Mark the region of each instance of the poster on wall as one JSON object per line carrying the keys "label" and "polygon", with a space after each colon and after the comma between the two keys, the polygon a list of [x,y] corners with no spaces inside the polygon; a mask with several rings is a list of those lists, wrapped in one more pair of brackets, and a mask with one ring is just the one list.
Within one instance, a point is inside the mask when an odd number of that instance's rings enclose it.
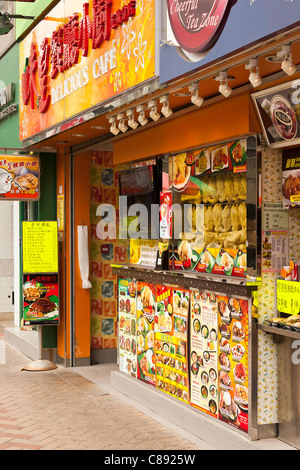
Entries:
{"label": "poster on wall", "polygon": [[38,157],[34,157],[22,155],[17,156],[9,155],[0,155],[0,201],[8,200],[15,201],[35,201],[39,199],[40,195],[40,163]]}
{"label": "poster on wall", "polygon": [[283,206],[287,207],[296,206],[300,206],[300,153],[298,149],[292,149],[288,150],[284,149],[282,153],[282,194]]}
{"label": "poster on wall", "polygon": [[245,300],[217,295],[219,331],[218,337],[219,341],[218,360],[219,394],[219,419],[243,431],[248,432],[248,302]]}
{"label": "poster on wall", "polygon": [[136,303],[137,309],[137,377],[141,380],[147,383],[155,386],[156,382],[155,369],[155,362],[154,341],[155,337],[154,328],[155,310],[156,286],[151,284],[141,282],[137,281],[137,299]]}
{"label": "poster on wall", "polygon": [[156,306],[155,329],[155,349],[156,371],[156,387],[160,390],[186,403],[189,403],[189,388],[187,354],[187,339],[188,323],[189,301],[189,291],[162,286],[157,285],[156,288]]}
{"label": "poster on wall", "polygon": [[217,352],[218,346],[217,342],[218,338],[218,322],[217,299],[216,294],[205,292],[191,291],[191,317],[190,340],[190,360],[191,394],[191,404],[212,416],[217,418],[218,414],[218,359]]}
{"label": "poster on wall", "polygon": [[37,274],[23,274],[23,317],[25,325],[55,325],[59,324],[59,293],[58,274],[52,273],[41,273]]}
{"label": "poster on wall", "polygon": [[133,377],[137,377],[137,358],[136,335],[136,294],[137,284],[135,280],[129,279],[119,279],[119,295],[118,299],[119,305],[119,367],[121,371]]}
{"label": "poster on wall", "polygon": [[174,155],[170,160],[172,167],[169,172],[173,175],[172,186],[174,190],[174,204],[178,203],[185,208],[186,212],[185,224],[181,233],[176,230],[176,226],[182,227],[174,215],[174,237],[178,241],[174,248],[172,263],[174,269],[185,270],[190,270],[205,274],[214,274],[229,277],[245,277],[247,268],[247,150],[248,146],[247,137],[217,146]]}
{"label": "poster on wall", "polygon": [[289,255],[288,230],[262,230],[262,271],[265,272],[280,273],[283,266],[289,265]]}

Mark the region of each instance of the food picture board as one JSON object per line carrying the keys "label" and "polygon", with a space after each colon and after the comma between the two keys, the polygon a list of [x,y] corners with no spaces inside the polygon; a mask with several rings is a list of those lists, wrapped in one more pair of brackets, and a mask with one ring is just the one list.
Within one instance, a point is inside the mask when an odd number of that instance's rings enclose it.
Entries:
{"label": "food picture board", "polygon": [[22,223],[22,256],[23,272],[24,274],[43,273],[58,273],[58,225],[57,221],[26,221]]}
{"label": "food picture board", "polygon": [[174,247],[171,268],[178,270],[190,270],[206,274],[214,274],[229,277],[246,277],[247,265],[247,137],[221,145],[178,154],[170,157],[170,184],[173,189],[174,204],[180,204],[186,213],[183,229],[178,233],[177,226],[181,227],[174,214]]}
{"label": "food picture board", "polygon": [[40,195],[40,162],[38,157],[21,155],[16,156],[10,155],[0,155],[0,200],[21,201],[35,201],[39,199]]}
{"label": "food picture board", "polygon": [[262,272],[280,273],[283,266],[287,266],[289,263],[289,251],[288,236],[289,232],[286,230],[262,230]]}
{"label": "food picture board", "polygon": [[218,309],[218,316],[219,330],[218,337],[219,341],[218,358],[219,400],[218,406],[219,412],[219,419],[245,432],[248,432],[248,354],[248,302],[246,300],[217,295]]}
{"label": "food picture board", "polygon": [[283,206],[287,208],[300,205],[300,153],[298,149],[285,149],[282,153],[282,198]]}
{"label": "food picture board", "polygon": [[41,273],[37,274],[23,274],[23,319],[25,325],[55,325],[59,324],[59,290],[58,273]]}
{"label": "food picture board", "polygon": [[155,285],[137,281],[137,300],[136,300],[137,316],[137,378],[151,385],[155,386],[156,382],[155,371],[155,359],[154,344],[155,336],[154,329],[155,309],[156,289]]}
{"label": "food picture board", "polygon": [[299,83],[293,79],[293,81],[253,94],[252,96],[263,130],[267,145],[271,148],[279,148],[299,144],[299,121],[300,111],[298,95],[299,95]]}
{"label": "food picture board", "polygon": [[137,284],[135,280],[129,279],[119,279],[119,359],[119,367],[121,371],[133,377],[137,377],[137,357],[136,334],[136,294]]}
{"label": "food picture board", "polygon": [[191,291],[191,316],[190,339],[190,359],[191,405],[202,410],[217,419],[218,413],[218,342],[218,327],[217,298],[215,294],[205,292]]}

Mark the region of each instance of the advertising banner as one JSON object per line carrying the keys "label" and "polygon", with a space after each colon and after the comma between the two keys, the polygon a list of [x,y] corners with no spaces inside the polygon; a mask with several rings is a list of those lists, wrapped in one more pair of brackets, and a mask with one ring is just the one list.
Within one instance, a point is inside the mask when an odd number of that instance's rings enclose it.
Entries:
{"label": "advertising banner", "polygon": [[25,325],[55,325],[59,323],[59,293],[58,274],[54,273],[45,274],[44,272],[39,274],[27,274],[23,275],[23,319]]}
{"label": "advertising banner", "polygon": [[127,279],[119,279],[119,355],[119,365],[120,371],[128,374],[133,377],[136,377],[137,373],[137,359],[136,336],[136,292],[137,286],[135,280]]}
{"label": "advertising banner", "polygon": [[[131,1],[113,0],[104,2],[97,0],[82,1],[76,0],[70,2],[59,2],[20,44],[20,140],[26,139],[90,108],[155,76],[155,0],[142,1],[144,0]],[[93,117],[93,111],[86,114],[88,120]],[[84,122],[83,116],[75,123]],[[65,127],[62,123],[61,130]]]}
{"label": "advertising banner", "polygon": [[0,155],[0,200],[24,201],[28,200],[34,201],[39,199],[40,177],[40,165],[39,158],[37,157],[26,156]]}

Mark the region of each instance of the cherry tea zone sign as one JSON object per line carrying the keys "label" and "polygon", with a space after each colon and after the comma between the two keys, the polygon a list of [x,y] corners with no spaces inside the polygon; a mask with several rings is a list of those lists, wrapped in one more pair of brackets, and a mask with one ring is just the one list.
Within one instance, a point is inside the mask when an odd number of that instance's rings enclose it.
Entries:
{"label": "cherry tea zone sign", "polygon": [[231,7],[235,4],[237,0],[180,0],[167,0],[168,14],[171,27],[176,40],[184,52],[191,53],[206,53],[212,48],[218,39],[226,23]]}

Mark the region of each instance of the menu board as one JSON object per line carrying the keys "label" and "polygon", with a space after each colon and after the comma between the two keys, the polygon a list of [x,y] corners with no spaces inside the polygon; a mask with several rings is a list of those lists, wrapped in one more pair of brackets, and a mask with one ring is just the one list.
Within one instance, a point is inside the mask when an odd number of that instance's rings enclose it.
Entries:
{"label": "menu board", "polygon": [[279,312],[284,313],[291,315],[298,315],[300,311],[300,281],[289,281],[277,279],[277,308]]}
{"label": "menu board", "polygon": [[155,330],[155,347],[156,369],[156,387],[172,396],[189,404],[189,387],[187,357],[187,339],[188,323],[189,301],[189,291],[162,286],[156,286],[156,307]]}
{"label": "menu board", "polygon": [[191,291],[191,317],[190,340],[190,364],[191,386],[191,405],[200,409],[217,418],[218,414],[218,357],[217,353],[218,325],[217,299],[215,294],[205,292]]}
{"label": "menu board", "polygon": [[25,325],[57,325],[59,322],[59,295],[58,274],[50,273],[48,274],[42,273],[40,274],[27,274],[23,275],[23,317]]}
{"label": "menu board", "polygon": [[154,285],[137,281],[137,298],[136,302],[137,308],[137,377],[141,380],[155,386],[156,381],[155,374],[154,334],[155,304],[156,288]]}
{"label": "menu board", "polygon": [[23,273],[58,273],[58,226],[57,221],[47,221],[43,222],[29,221],[22,222],[23,232],[23,242],[22,246],[23,250],[23,254],[22,258],[23,262]]}
{"label": "menu board", "polygon": [[246,432],[248,431],[248,302],[245,300],[217,295],[218,307],[219,331],[219,352],[218,363],[219,387],[219,419],[228,423],[237,428]]}
{"label": "menu board", "polygon": [[127,279],[119,279],[119,300],[118,298],[119,306],[119,365],[120,371],[124,372],[135,378],[137,374],[137,357],[136,334],[136,293],[137,285],[135,280]]}
{"label": "menu board", "polygon": [[289,265],[289,255],[288,230],[266,230],[262,232],[262,271],[267,272],[280,273],[283,266]]}

